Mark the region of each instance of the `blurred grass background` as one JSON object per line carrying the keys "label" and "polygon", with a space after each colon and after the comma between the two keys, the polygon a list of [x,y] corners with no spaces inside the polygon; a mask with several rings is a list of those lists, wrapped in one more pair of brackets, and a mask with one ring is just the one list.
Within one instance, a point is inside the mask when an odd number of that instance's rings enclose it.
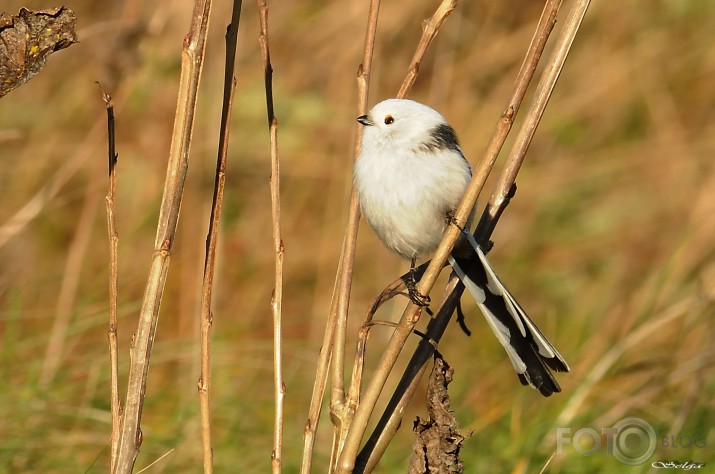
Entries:
{"label": "blurred grass background", "polygon": [[[639,416],[653,425],[659,436],[654,459],[715,463],[713,314],[715,306],[715,87],[715,3],[639,0],[627,4],[593,2],[519,177],[519,190],[496,230],[491,259],[504,280],[572,366],[572,373],[558,376],[564,392],[549,399],[519,385],[508,361],[473,304],[465,304],[472,338],[452,327],[440,349],[455,370],[451,401],[467,437],[462,454],[469,472],[538,472],[556,448],[556,428],[608,428],[626,415]],[[107,338],[108,248],[103,200],[106,190],[105,114],[96,79],[115,96],[119,155],[116,205],[120,243],[120,364],[123,378],[152,248],[176,100],[181,44],[191,18],[191,2],[66,1],[77,15],[80,43],[53,56],[39,76],[0,100],[0,380],[0,473],[107,472],[110,425]],[[270,32],[282,164],[283,234],[286,247],[284,296],[286,412],[284,472],[297,472],[309,397],[343,233],[350,190],[356,95],[355,77],[364,38],[367,2],[271,1]],[[268,140],[255,4],[245,1],[239,36],[236,97],[214,309],[213,380],[214,453],[217,472],[264,473],[270,469],[272,409],[270,293],[273,287],[273,258],[270,229]],[[142,427],[144,438],[137,469],[172,451],[147,472],[198,472],[201,456],[197,395],[199,290],[214,171],[223,71],[223,35],[230,5],[215,1],[186,192],[153,354]],[[542,7],[541,2],[462,1],[431,47],[411,96],[441,111],[455,128],[472,163],[479,158],[501,112]],[[370,103],[395,95],[420,35],[420,24],[439,2],[382,2]],[[362,226],[353,285],[351,324],[355,329],[370,299],[408,266],[384,250],[366,226]],[[551,462],[548,472],[650,472],[650,465],[624,466],[602,449],[588,458],[567,445]],[[379,472],[404,472],[411,445],[411,419],[425,411],[417,399]],[[316,451],[317,473],[329,455],[329,419],[324,415]],[[673,448],[659,438],[669,434],[704,438],[705,447]],[[4,12],[55,6],[46,2],[5,0]],[[389,332],[376,327],[368,348],[373,363]],[[382,310],[380,318],[396,319],[404,306],[402,300]]]}

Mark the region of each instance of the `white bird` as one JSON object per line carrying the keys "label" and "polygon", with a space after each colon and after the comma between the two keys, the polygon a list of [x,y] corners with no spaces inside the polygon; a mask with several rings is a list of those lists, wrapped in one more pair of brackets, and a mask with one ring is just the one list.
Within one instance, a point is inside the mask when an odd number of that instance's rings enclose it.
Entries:
{"label": "white bird", "polygon": [[[411,261],[413,270],[417,258],[428,256],[437,248],[471,178],[471,169],[460,148],[455,131],[438,112],[418,102],[402,99],[389,99],[375,105],[369,113],[356,119],[364,126],[361,153],[355,165],[354,180],[362,213],[379,238],[388,249]],[[561,390],[550,370],[568,372],[568,365],[499,280],[484,254],[469,232],[464,232],[455,245],[450,261],[454,270],[475,299],[495,335],[505,349],[521,383],[536,388],[546,397]],[[419,303],[421,298],[412,287],[411,299]]]}

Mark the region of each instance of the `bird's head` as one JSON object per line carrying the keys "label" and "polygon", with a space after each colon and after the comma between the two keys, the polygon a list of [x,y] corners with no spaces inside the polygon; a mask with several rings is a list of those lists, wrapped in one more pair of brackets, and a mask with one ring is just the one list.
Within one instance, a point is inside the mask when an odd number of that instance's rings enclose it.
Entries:
{"label": "bird's head", "polygon": [[[443,116],[433,109],[415,101],[404,99],[387,99],[375,105],[368,114],[358,117],[357,121],[364,125],[363,147],[394,147],[409,150],[417,150],[421,147],[427,147],[445,145],[452,148],[459,147],[454,132],[448,124]],[[444,143],[444,134],[448,135],[447,140],[454,143]]]}

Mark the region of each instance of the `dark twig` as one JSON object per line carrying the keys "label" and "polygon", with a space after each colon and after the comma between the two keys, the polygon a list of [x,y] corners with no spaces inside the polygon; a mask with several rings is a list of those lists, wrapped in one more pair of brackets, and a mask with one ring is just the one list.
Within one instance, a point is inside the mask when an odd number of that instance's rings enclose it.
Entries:
{"label": "dark twig", "polygon": [[101,83],[97,82],[102,91],[102,97],[106,106],[108,135],[108,173],[109,181],[107,194],[105,200],[107,215],[107,225],[109,240],[110,271],[109,280],[109,326],[108,330],[110,365],[110,403],[112,419],[111,448],[111,469],[113,470],[116,463],[116,448],[118,443],[121,418],[121,404],[119,399],[118,376],[117,322],[118,288],[118,235],[116,227],[114,204],[116,180],[115,173],[118,156],[116,152],[114,106],[111,96],[103,89]]}
{"label": "dark twig", "polygon": [[270,140],[271,172],[270,182],[273,240],[275,256],[275,270],[274,277],[275,285],[271,300],[271,305],[273,316],[274,350],[274,395],[275,399],[274,422],[274,439],[271,457],[273,474],[279,474],[282,469],[283,419],[283,410],[285,391],[282,372],[282,306],[284,246],[281,234],[280,168],[280,164],[278,152],[278,123],[274,110],[273,86],[272,77],[273,71],[270,59],[268,28],[268,8],[266,0],[258,0],[260,23],[259,39],[263,61],[267,114]]}
{"label": "dark twig", "polygon": [[215,180],[210,218],[206,241],[204,269],[202,279],[202,291],[200,320],[201,360],[201,372],[197,384],[200,404],[203,460],[203,469],[205,474],[213,473],[213,449],[211,425],[211,332],[214,314],[211,310],[216,255],[225,184],[232,107],[236,83],[234,74],[236,50],[242,0],[233,1],[232,18],[225,35],[226,49],[224,85]]}

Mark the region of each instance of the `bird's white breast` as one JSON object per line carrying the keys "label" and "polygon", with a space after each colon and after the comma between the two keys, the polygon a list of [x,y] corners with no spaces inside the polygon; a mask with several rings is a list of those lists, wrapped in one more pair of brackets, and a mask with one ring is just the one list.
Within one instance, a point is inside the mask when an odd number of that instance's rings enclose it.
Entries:
{"label": "bird's white breast", "polygon": [[366,144],[356,164],[354,177],[362,212],[378,236],[388,248],[406,258],[422,256],[430,253],[436,249],[445,230],[447,212],[455,210],[468,184],[471,175],[469,166],[460,153],[449,149],[436,151],[420,149],[403,149],[398,151],[379,142]]}

